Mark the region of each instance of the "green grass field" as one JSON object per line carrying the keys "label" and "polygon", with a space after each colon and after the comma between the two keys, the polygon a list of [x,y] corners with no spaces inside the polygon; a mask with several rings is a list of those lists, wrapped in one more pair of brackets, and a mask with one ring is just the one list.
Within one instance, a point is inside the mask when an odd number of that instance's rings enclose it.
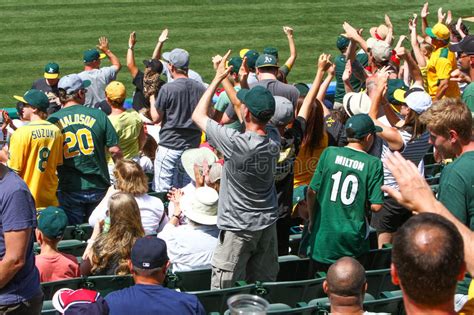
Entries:
{"label": "green grass field", "polygon": [[[131,78],[125,65],[125,58],[129,33],[136,30],[138,41],[136,51],[137,63],[150,56],[162,28],[169,28],[170,34],[163,51],[179,47],[189,50],[191,57],[191,68],[199,72],[206,81],[211,81],[213,74],[211,56],[225,53],[230,47],[236,55],[241,48],[254,48],[260,51],[266,46],[271,45],[280,49],[280,59],[284,60],[289,55],[286,37],[281,30],[283,25],[293,26],[299,58],[289,78],[291,82],[313,80],[315,59],[322,52],[336,54],[335,39],[342,30],[341,24],[346,21],[357,27],[363,27],[367,38],[369,28],[382,22],[385,12],[391,16],[396,35],[407,34],[407,20],[413,12],[419,13],[423,0],[345,1],[341,0],[299,1],[286,0],[260,1],[236,0],[232,1],[180,0],[151,1],[131,0],[106,1],[100,0],[0,0],[0,25],[2,32],[0,39],[0,107],[7,107],[15,105],[12,95],[21,94],[31,87],[33,81],[42,76],[44,65],[51,60],[60,64],[62,74],[82,72],[82,52],[96,45],[98,37],[104,35],[109,37],[111,50],[118,55],[124,67],[117,78],[127,85],[130,97],[132,92]],[[431,0],[429,21],[432,26],[436,21],[436,10],[441,5],[445,10],[451,9],[455,18],[474,16],[474,7],[471,0]]]}

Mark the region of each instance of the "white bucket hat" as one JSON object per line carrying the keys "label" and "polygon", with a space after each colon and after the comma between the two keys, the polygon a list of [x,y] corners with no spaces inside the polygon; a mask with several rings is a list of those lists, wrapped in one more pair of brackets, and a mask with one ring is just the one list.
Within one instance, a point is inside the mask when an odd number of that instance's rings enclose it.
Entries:
{"label": "white bucket hat", "polygon": [[192,203],[191,207],[186,207],[183,211],[186,217],[195,222],[200,224],[207,225],[217,225],[217,215],[218,195],[217,191],[209,187],[200,187],[195,190],[194,199]]}
{"label": "white bucket hat", "polygon": [[345,110],[349,117],[359,114],[368,114],[370,110],[371,104],[371,99],[366,93],[362,92],[349,92],[344,95],[343,102],[343,106]]}
{"label": "white bucket hat", "polygon": [[195,148],[184,151],[181,157],[181,161],[184,168],[188,176],[195,182],[194,164],[199,164],[197,165],[202,166],[203,162],[206,160],[209,166],[216,162],[218,158],[209,148],[204,147],[200,148]]}

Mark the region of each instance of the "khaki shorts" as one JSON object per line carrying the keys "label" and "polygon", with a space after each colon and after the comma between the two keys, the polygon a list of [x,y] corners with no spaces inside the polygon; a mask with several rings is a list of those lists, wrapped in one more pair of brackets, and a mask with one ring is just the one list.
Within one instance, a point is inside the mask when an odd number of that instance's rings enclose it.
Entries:
{"label": "khaki shorts", "polygon": [[219,289],[233,287],[236,281],[246,280],[249,284],[258,281],[276,281],[277,275],[279,270],[277,244],[276,223],[260,231],[221,231],[219,235],[219,241],[213,256],[212,265],[212,272],[211,289]]}

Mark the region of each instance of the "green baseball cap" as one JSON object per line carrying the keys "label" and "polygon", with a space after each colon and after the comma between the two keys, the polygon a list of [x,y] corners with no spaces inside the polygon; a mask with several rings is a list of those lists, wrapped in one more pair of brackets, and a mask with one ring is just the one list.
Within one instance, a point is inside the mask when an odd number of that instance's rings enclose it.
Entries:
{"label": "green baseball cap", "polygon": [[277,59],[278,57],[278,49],[273,47],[265,47],[263,50],[263,54],[267,54],[275,56]]}
{"label": "green baseball cap", "polygon": [[247,57],[247,64],[250,69],[251,69],[255,68],[256,60],[258,59],[259,55],[259,53],[255,50],[248,50],[245,54],[244,56]]}
{"label": "green baseball cap", "polygon": [[353,116],[348,119],[345,125],[347,138],[361,139],[367,135],[373,133],[380,132],[384,129],[378,126],[375,126],[373,120],[366,114],[358,114]]}
{"label": "green baseball cap", "polygon": [[103,53],[100,53],[97,49],[93,48],[95,49],[91,49],[84,51],[83,55],[83,59],[84,63],[90,62],[101,59],[103,59],[107,56]]}
{"label": "green baseball cap", "polygon": [[294,208],[299,202],[300,202],[306,199],[306,196],[308,185],[301,185],[303,186],[299,186],[293,190],[293,200],[292,204]]}
{"label": "green baseball cap", "polygon": [[235,57],[231,57],[228,61],[228,66],[233,66],[231,73],[238,73],[240,68],[242,64],[243,59],[242,58],[238,56],[233,56]]}
{"label": "green baseball cap", "polygon": [[348,47],[350,42],[350,40],[346,37],[342,35],[339,35],[336,42],[336,45],[339,50],[342,50]]}
{"label": "green baseball cap", "polygon": [[399,79],[390,79],[387,83],[387,99],[391,104],[396,105],[404,105],[405,103],[405,94],[409,87],[405,84],[403,80]]}
{"label": "green baseball cap", "polygon": [[301,83],[295,83],[294,85],[297,89],[302,97],[306,96],[308,94],[309,90],[309,88],[307,84],[305,83]]}
{"label": "green baseball cap", "polygon": [[14,98],[22,102],[40,110],[40,111],[47,112],[47,110],[49,106],[49,100],[45,93],[39,90],[35,89],[29,89],[23,96],[19,96],[15,95]]}
{"label": "green baseball cap", "polygon": [[47,237],[51,239],[61,239],[68,224],[68,219],[63,209],[54,206],[50,206],[39,212],[38,223],[38,229]]}
{"label": "green baseball cap", "polygon": [[257,119],[267,122],[274,115],[275,109],[275,100],[273,96],[270,91],[261,86],[256,86],[251,89],[241,89],[237,94],[238,99],[242,102]]}
{"label": "green baseball cap", "polygon": [[46,65],[44,71],[44,78],[49,79],[57,79],[59,76],[59,66],[57,63],[51,62],[47,64]]}
{"label": "green baseball cap", "polygon": [[266,54],[262,54],[264,55],[260,55],[256,61],[256,65],[255,63],[256,68],[271,67],[278,67],[278,62],[275,56],[274,55]]}

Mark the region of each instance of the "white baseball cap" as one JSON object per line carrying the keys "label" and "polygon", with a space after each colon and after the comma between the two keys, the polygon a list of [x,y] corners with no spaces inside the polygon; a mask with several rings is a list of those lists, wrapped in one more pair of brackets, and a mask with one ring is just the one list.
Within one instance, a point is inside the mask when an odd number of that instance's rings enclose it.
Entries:
{"label": "white baseball cap", "polygon": [[432,100],[430,95],[424,91],[424,89],[420,87],[413,87],[405,93],[405,103],[409,108],[413,110],[417,113],[420,114],[424,112],[430,108],[432,104]]}

